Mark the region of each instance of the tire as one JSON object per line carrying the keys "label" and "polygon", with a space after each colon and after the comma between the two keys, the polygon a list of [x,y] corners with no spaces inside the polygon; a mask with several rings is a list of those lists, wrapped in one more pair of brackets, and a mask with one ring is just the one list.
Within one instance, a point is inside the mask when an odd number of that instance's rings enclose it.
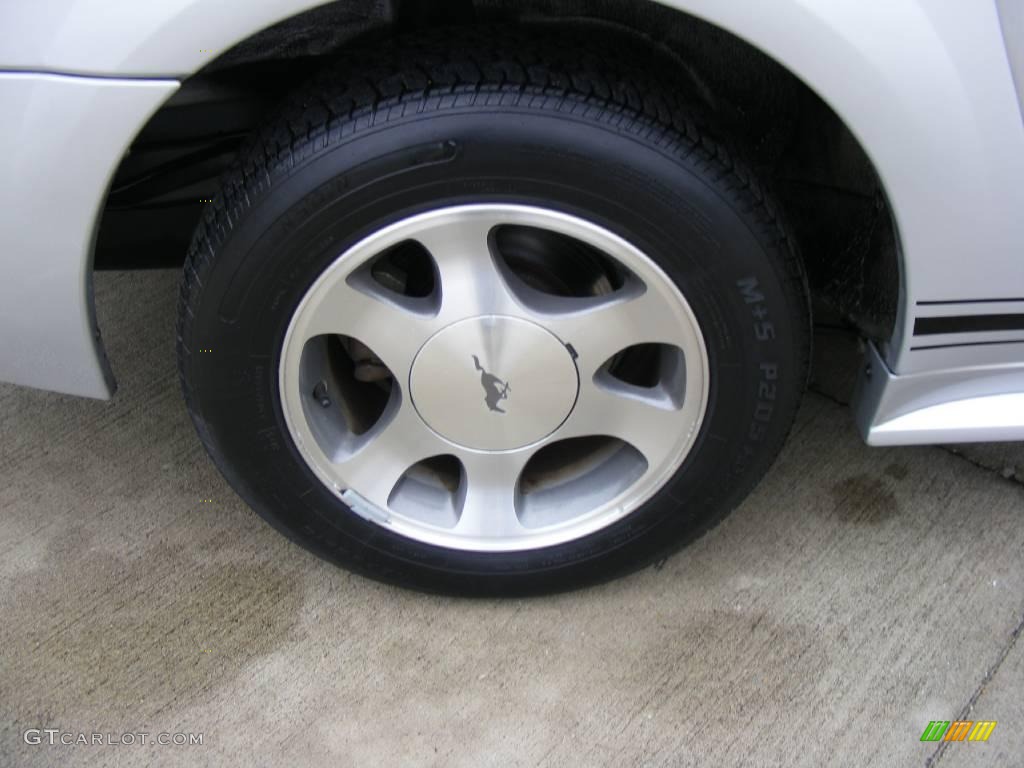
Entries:
{"label": "tire", "polygon": [[[697,110],[664,84],[641,52],[546,31],[462,30],[402,41],[338,61],[295,95],[242,152],[200,224],[185,264],[179,304],[178,356],[185,399],[203,444],[238,494],[276,529],[320,557],[376,579],[424,590],[466,594],[521,594],[569,589],[614,577],[664,558],[715,525],[748,494],[778,453],[793,420],[807,377],[810,337],[807,292],[800,260],[763,188],[721,142],[711,139]],[[291,344],[304,312],[321,313],[317,285],[353,286],[388,254],[340,278],[331,270],[357,269],[339,255],[356,252],[393,230],[464,214],[542,222],[539,228],[508,226],[487,235],[494,249],[537,251],[541,273],[564,270],[534,286],[510,256],[500,268],[523,297],[548,292],[577,301],[576,289],[545,284],[586,272],[593,307],[638,279],[653,308],[664,294],[678,318],[689,318],[697,339],[621,352],[597,368],[561,336],[578,369],[576,406],[624,360],[653,377],[626,385],[658,393],[679,354],[694,398],[691,436],[649,437],[671,447],[659,464],[614,435],[563,443],[543,455],[558,466],[564,452],[607,450],[614,459],[580,458],[598,487],[617,493],[620,472],[663,472],[645,492],[562,523],[559,510],[584,504],[591,486],[551,481],[532,497],[522,476],[514,484],[515,503],[536,498],[538,526],[509,537],[433,535],[424,494],[451,494],[435,507],[466,509],[476,481],[466,461],[490,461],[462,448],[430,467],[433,485],[400,486],[414,511],[406,516],[367,501],[310,457],[359,454],[356,406],[335,416],[353,386],[377,404],[372,436],[391,411],[407,415],[413,406],[433,430],[475,449],[476,423],[490,418],[512,432],[483,447],[504,459],[562,417],[539,414],[572,389],[560,373],[536,396],[533,381],[567,365],[542,332],[485,307],[466,313],[469,336],[482,333],[474,323],[498,324],[545,363],[502,378],[460,346],[458,359],[482,390],[465,399],[466,416],[450,413],[455,372],[415,389],[421,370],[451,367],[423,344],[404,379],[355,336],[321,336]],[[441,257],[416,251],[405,262],[401,303],[429,318],[429,301],[457,301],[456,288],[410,289],[416,259]],[[393,334],[345,301],[335,305],[382,345],[406,343],[404,329]],[[563,223],[589,240],[582,245],[546,231]],[[652,333],[639,324],[637,339],[682,332],[683,323]],[[608,413],[607,422],[628,432],[637,422]],[[425,402],[448,396],[435,424]],[[624,248],[620,263],[592,243]],[[425,282],[448,280],[437,261]],[[605,334],[577,334],[583,346]]]}

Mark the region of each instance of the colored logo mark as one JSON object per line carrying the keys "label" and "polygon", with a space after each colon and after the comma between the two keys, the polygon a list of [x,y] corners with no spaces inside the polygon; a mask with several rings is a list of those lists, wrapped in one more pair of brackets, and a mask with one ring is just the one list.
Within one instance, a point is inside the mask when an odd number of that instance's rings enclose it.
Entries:
{"label": "colored logo mark", "polygon": [[921,736],[920,741],[936,742],[941,741],[978,741],[983,742],[988,740],[998,721],[931,721],[930,721]]}

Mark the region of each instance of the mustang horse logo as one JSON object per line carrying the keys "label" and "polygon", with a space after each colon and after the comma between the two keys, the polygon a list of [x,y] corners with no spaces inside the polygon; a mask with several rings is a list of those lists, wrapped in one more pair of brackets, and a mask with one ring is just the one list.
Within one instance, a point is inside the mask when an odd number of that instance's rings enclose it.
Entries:
{"label": "mustang horse logo", "polygon": [[506,381],[503,381],[496,376],[486,371],[481,365],[477,356],[472,355],[475,364],[476,370],[481,372],[481,384],[485,391],[485,402],[488,408],[492,411],[500,413],[507,413],[499,407],[499,402],[508,398],[508,394],[511,390],[510,384]]}

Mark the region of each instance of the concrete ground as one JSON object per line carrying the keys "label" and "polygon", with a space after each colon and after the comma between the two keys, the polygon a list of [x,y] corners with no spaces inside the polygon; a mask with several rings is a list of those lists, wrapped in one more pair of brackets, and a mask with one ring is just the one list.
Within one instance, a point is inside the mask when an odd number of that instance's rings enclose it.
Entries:
{"label": "concrete ground", "polygon": [[[444,599],[382,586],[326,565],[276,534],[240,502],[207,460],[180,401],[173,356],[174,273],[99,275],[100,321],[122,389],[106,404],[0,385],[0,765],[59,765],[608,766],[1021,766],[1024,754],[1024,452],[1022,445],[869,450],[859,439],[843,406],[849,346],[840,335],[819,338],[818,394],[809,393],[788,446],[757,492],[720,527],[661,566],[601,587],[550,598],[498,601]],[[29,728],[78,733],[203,733],[202,746],[53,746],[24,743]],[[929,720],[998,720],[988,743],[924,744],[918,740]]]}

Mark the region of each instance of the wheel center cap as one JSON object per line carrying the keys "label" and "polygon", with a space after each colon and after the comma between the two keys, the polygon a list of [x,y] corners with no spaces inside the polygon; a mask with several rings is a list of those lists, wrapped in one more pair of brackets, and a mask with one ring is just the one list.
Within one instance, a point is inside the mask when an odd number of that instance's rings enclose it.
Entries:
{"label": "wheel center cap", "polygon": [[499,316],[480,316],[459,321],[439,331],[421,347],[413,363],[410,378],[411,397],[418,414],[439,435],[462,446],[484,450],[511,450],[535,443],[553,432],[564,422],[575,404],[579,385],[576,364],[565,345],[540,325],[519,318]]}

